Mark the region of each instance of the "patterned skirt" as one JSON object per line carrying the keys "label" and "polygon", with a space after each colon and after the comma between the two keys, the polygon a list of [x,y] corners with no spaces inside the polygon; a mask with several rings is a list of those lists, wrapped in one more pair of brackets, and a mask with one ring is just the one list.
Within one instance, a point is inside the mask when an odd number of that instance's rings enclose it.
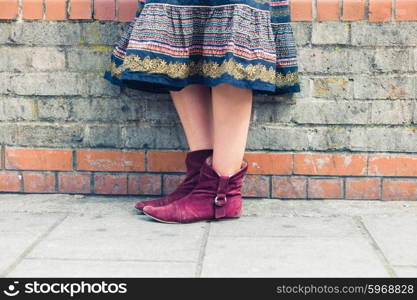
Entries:
{"label": "patterned skirt", "polygon": [[300,85],[298,72],[296,47],[291,24],[288,0],[139,0],[139,6],[136,13],[136,18],[124,29],[120,38],[115,44],[111,57],[111,68],[105,71],[104,78],[117,85],[155,93],[169,93],[169,91],[178,91],[190,84],[202,84],[212,87],[222,83],[227,83],[236,87],[252,89],[254,96],[260,95],[264,96],[300,92]]}

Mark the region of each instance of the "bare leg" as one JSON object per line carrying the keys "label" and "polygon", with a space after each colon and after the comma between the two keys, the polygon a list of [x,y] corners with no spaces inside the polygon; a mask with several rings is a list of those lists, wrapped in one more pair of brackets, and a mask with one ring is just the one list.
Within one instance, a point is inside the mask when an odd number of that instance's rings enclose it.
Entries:
{"label": "bare leg", "polygon": [[187,86],[180,91],[171,91],[170,93],[184,130],[190,150],[193,151],[203,149],[213,149],[213,138],[212,134],[213,130],[212,119],[212,104],[210,87],[198,84],[192,84]]}
{"label": "bare leg", "polygon": [[213,168],[221,175],[225,175],[229,176],[234,174],[240,169],[246,146],[247,136],[250,123],[250,119],[252,106],[252,89],[238,88],[228,84],[220,84],[212,88],[213,120],[214,129],[213,144],[214,148],[213,155]]}

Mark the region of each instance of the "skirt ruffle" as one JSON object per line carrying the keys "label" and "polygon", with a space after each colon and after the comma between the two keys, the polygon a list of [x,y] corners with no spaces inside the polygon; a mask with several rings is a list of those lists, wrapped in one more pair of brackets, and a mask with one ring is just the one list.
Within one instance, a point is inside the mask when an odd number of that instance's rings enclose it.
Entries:
{"label": "skirt ruffle", "polygon": [[252,89],[254,95],[275,95],[299,92],[300,88],[298,72],[296,48],[289,16],[288,0],[211,1],[208,6],[206,1],[198,0],[165,1],[159,0],[141,0],[134,20],[127,25],[120,38],[115,44],[111,57],[111,69],[105,71],[104,78],[117,85],[155,93],[169,93],[169,91],[178,91],[190,84],[203,84],[212,87],[222,83],[227,83],[238,87]]}

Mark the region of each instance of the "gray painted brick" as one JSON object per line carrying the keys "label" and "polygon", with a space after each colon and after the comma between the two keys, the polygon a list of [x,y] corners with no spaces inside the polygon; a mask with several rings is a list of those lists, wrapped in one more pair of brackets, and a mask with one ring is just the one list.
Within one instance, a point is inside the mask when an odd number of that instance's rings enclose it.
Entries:
{"label": "gray painted brick", "polygon": [[21,72],[29,69],[31,64],[31,57],[28,52],[28,49],[17,47],[4,46],[0,48],[0,71],[17,72]]}
{"label": "gray painted brick", "polygon": [[372,111],[370,123],[375,124],[399,124],[397,125],[406,124],[411,124],[413,117],[413,112],[415,104],[415,100],[399,100],[395,101],[391,100],[382,100],[378,101],[372,101]]}
{"label": "gray painted brick", "polygon": [[349,23],[347,23],[336,21],[330,21],[328,22],[314,22],[312,28],[312,43],[320,45],[325,44],[349,44],[349,32],[350,30]]}
{"label": "gray painted brick", "polygon": [[286,123],[291,122],[294,114],[295,106],[299,104],[284,103],[264,102],[257,101],[253,103],[251,122],[252,124],[273,123]]}
{"label": "gray painted brick", "polygon": [[135,101],[135,99],[130,99],[126,97],[119,97],[109,98],[88,98],[74,99],[71,102],[72,109],[70,119],[72,120],[87,121],[110,122],[133,121],[139,121],[144,119],[145,113],[145,104],[141,101]]}
{"label": "gray painted brick", "polygon": [[37,47],[35,48],[29,48],[29,54],[32,58],[32,67],[36,70],[42,71],[53,70],[65,70],[65,54],[64,50],[58,47],[55,48],[51,47]]}
{"label": "gray painted brick", "polygon": [[411,50],[412,52],[412,65],[414,69],[412,70],[417,71],[417,48],[413,48],[415,49]]}
{"label": "gray painted brick", "polygon": [[68,68],[71,70],[90,71],[102,71],[110,69],[110,61],[111,49],[97,47],[95,48],[72,48],[68,50]]}
{"label": "gray painted brick", "polygon": [[311,43],[311,38],[312,24],[307,22],[292,22],[291,25],[294,34],[294,38],[297,46],[303,46],[307,45]]}
{"label": "gray painted brick", "polygon": [[119,37],[120,38],[122,31],[128,24],[126,23],[118,23],[110,22],[104,23],[97,21],[94,22],[80,23],[81,31],[81,44],[96,45],[106,45],[113,46]]}
{"label": "gray painted brick", "polygon": [[355,62],[351,60],[351,55],[349,50],[345,48],[341,48],[340,46],[331,46],[324,48],[303,48],[299,49],[298,55],[299,69],[300,72],[323,73],[330,74],[336,74],[353,73],[353,67]]}
{"label": "gray painted brick", "polygon": [[415,98],[414,87],[414,80],[411,76],[399,75],[395,76],[389,75],[372,76],[372,75],[359,75],[354,77],[354,99],[410,99]]}
{"label": "gray painted brick", "polygon": [[152,149],[188,149],[188,147],[184,133],[180,125],[175,126],[153,125],[155,126],[145,125],[139,126],[123,126],[123,131],[124,147],[129,148]]}
{"label": "gray painted brick", "polygon": [[359,46],[417,46],[417,28],[414,22],[381,22],[369,23],[366,21],[360,22],[352,22],[351,25],[352,45]]}
{"label": "gray painted brick", "polygon": [[152,99],[147,98],[145,99],[137,99],[137,101],[141,101],[146,102],[146,113],[144,116],[147,121],[154,123],[165,123],[172,124],[180,122],[179,118],[172,100],[166,100]]}
{"label": "gray painted brick", "polygon": [[16,98],[8,97],[6,98],[0,98],[0,121],[29,121],[34,120],[35,114],[34,107],[34,103],[33,99],[27,98]]}
{"label": "gray painted brick", "polygon": [[269,150],[273,151],[286,150],[302,151],[325,150],[346,150],[349,144],[349,129],[341,126],[317,127],[292,127],[272,124],[268,125],[251,126],[248,136],[247,150]]}
{"label": "gray painted brick", "polygon": [[334,101],[326,100],[308,100],[306,101],[301,101],[295,105],[292,121],[298,124],[366,124],[368,123],[371,110],[371,106],[369,102],[361,101],[348,101],[338,100]]}
{"label": "gray painted brick", "polygon": [[81,43],[81,34],[80,23],[66,22],[59,22],[55,23],[47,22],[24,22],[13,24],[10,38],[12,42],[16,44],[33,45],[76,45]]}
{"label": "gray painted brick", "polygon": [[413,116],[412,123],[415,125],[417,125],[417,106],[415,102],[414,103]]}
{"label": "gray painted brick", "polygon": [[349,49],[352,61],[354,61],[353,71],[356,73],[370,73],[393,72],[393,71],[400,72],[409,72],[413,70],[413,57],[412,50],[408,48],[393,48],[384,47],[380,48],[375,48],[371,49],[367,48],[363,48],[359,50],[355,48]]}
{"label": "gray painted brick", "polygon": [[80,123],[78,124],[58,124],[54,125],[44,124],[25,124],[16,123],[12,124],[6,124],[3,126],[6,133],[4,136],[3,141],[6,145],[36,147],[79,147],[83,139],[83,129],[85,125]]}
{"label": "gray painted brick", "polygon": [[11,32],[11,30],[12,24],[6,23],[2,23],[0,27],[0,44],[6,44],[10,42],[9,39]]}
{"label": "gray painted brick", "polygon": [[[58,97],[52,97],[54,98],[37,99],[37,104],[39,120],[42,121],[47,121],[51,122],[58,121],[68,121],[72,120],[71,115],[73,109],[72,105],[73,99],[69,99]],[[80,99],[75,99],[78,100]]]}
{"label": "gray painted brick", "polygon": [[384,127],[363,127],[351,128],[349,149],[353,151],[383,151],[406,152],[416,152],[417,139],[416,128],[412,126],[403,128],[404,127]]}
{"label": "gray painted brick", "polygon": [[120,93],[120,87],[111,83],[103,78],[103,72],[99,72],[97,73],[85,73],[81,75],[81,81],[86,84],[83,87],[88,95],[95,96],[118,96]]}
{"label": "gray painted brick", "polygon": [[0,71],[22,72],[33,71],[61,70],[65,69],[65,55],[62,49],[54,47],[18,47],[4,46],[0,48]]}
{"label": "gray painted brick", "polygon": [[80,75],[76,73],[56,72],[50,72],[48,73],[27,73],[14,75],[11,81],[12,85],[11,86],[12,91],[19,95],[55,95],[53,96],[62,95],[80,95],[86,90],[85,81],[80,79]]}
{"label": "gray painted brick", "polygon": [[122,147],[122,132],[121,127],[117,124],[107,124],[97,125],[89,124],[85,126],[85,130],[84,132],[85,138],[83,141],[83,147],[101,147],[118,148]]}
{"label": "gray painted brick", "polygon": [[9,94],[11,90],[10,84],[11,74],[7,73],[0,73],[0,95],[3,94]]}
{"label": "gray painted brick", "polygon": [[336,100],[337,99],[353,99],[353,78],[344,77],[340,76],[341,77],[316,77],[312,79],[312,96],[316,98],[332,99]]}

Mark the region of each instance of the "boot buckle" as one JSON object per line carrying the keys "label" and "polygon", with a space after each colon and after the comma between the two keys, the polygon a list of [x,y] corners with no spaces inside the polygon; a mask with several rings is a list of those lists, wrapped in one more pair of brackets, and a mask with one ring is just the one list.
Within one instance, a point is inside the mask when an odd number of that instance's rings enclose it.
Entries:
{"label": "boot buckle", "polygon": [[218,206],[224,206],[227,202],[227,200],[226,195],[222,196],[221,195],[219,200],[219,195],[216,195],[215,200],[214,198],[214,203]]}

